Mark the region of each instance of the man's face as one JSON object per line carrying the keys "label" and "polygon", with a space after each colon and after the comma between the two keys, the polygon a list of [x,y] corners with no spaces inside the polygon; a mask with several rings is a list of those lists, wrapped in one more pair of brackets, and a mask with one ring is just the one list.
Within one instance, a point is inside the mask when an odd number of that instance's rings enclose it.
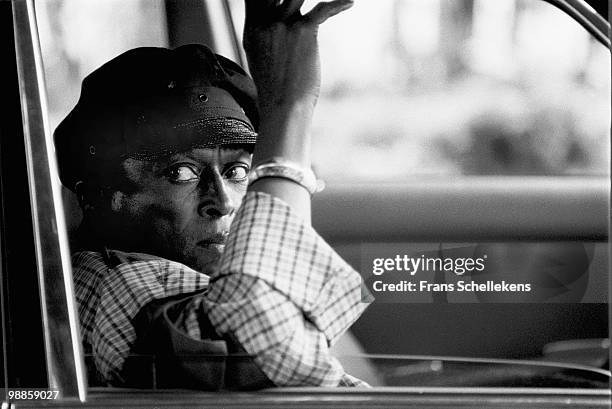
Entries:
{"label": "man's face", "polygon": [[122,233],[132,241],[126,245],[134,251],[145,252],[180,262],[202,272],[210,272],[215,267],[222,252],[232,219],[246,192],[247,178],[251,163],[251,154],[241,146],[229,146],[217,148],[196,148],[153,161],[127,159],[122,163],[132,187],[126,192],[121,192],[119,204],[113,206],[123,225]]}

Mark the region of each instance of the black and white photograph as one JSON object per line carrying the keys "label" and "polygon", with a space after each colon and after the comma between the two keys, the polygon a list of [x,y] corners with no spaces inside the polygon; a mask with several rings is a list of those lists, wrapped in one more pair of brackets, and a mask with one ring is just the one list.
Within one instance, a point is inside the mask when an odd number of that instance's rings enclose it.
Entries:
{"label": "black and white photograph", "polygon": [[611,249],[610,245],[612,68],[609,0],[0,0],[1,101],[0,140],[0,387],[3,408],[609,408],[611,404],[610,339]]}

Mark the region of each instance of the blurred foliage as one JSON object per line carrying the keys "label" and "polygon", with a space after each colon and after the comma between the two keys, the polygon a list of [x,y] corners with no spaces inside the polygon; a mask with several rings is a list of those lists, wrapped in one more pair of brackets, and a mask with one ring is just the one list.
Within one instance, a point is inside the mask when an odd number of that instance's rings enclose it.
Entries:
{"label": "blurred foliage", "polygon": [[[337,26],[322,27],[323,92],[315,123],[315,162],[320,173],[329,180],[356,181],[392,181],[416,175],[529,175],[608,174],[610,165],[610,68],[609,51],[569,17],[551,5],[538,0],[387,0],[368,5],[359,3]],[[350,29],[367,26],[367,37]],[[350,47],[361,41],[365,47],[357,53]]]}

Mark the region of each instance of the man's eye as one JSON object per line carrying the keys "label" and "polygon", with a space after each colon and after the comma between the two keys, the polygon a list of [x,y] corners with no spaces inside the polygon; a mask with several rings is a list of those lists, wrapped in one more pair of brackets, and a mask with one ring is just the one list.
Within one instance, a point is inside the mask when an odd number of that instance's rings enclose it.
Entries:
{"label": "man's eye", "polygon": [[246,179],[248,175],[249,169],[246,165],[237,165],[228,169],[224,174],[225,178],[232,180],[241,181]]}
{"label": "man's eye", "polygon": [[182,165],[184,166],[178,166],[170,168],[167,173],[170,179],[175,182],[186,182],[200,179],[198,175],[191,167]]}

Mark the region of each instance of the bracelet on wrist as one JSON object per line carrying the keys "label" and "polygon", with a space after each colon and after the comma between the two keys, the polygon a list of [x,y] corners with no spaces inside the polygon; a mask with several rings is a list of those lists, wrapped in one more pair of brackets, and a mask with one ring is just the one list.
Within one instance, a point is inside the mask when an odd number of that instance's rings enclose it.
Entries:
{"label": "bracelet on wrist", "polygon": [[323,190],[325,185],[323,181],[317,178],[312,169],[302,167],[294,162],[275,157],[260,163],[253,168],[249,174],[249,186],[258,180],[264,178],[282,178],[293,182],[305,188],[311,195],[319,192]]}

